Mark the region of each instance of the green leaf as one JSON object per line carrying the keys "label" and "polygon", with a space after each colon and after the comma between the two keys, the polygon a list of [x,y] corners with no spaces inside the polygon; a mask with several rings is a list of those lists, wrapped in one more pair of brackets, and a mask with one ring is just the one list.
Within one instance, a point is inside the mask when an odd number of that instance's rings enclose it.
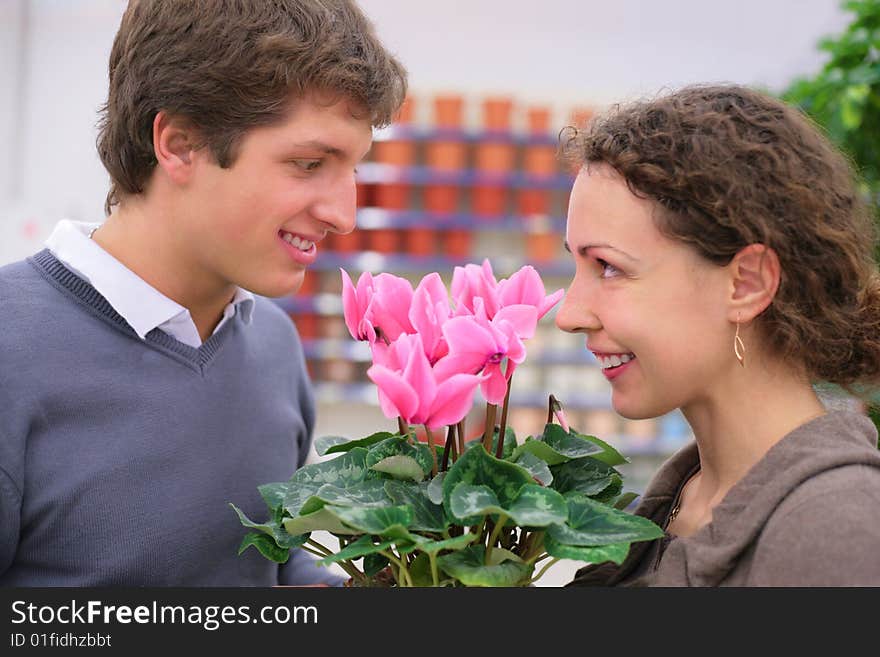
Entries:
{"label": "green leaf", "polygon": [[612,484],[615,477],[619,477],[619,473],[612,467],[592,457],[584,457],[550,467],[553,477],[553,488],[563,494],[574,491],[590,496],[600,493]]}
{"label": "green leaf", "polygon": [[446,471],[438,473],[435,477],[434,476],[428,486],[427,491],[428,496],[431,501],[436,504],[442,504],[443,500],[443,482],[446,475]]}
{"label": "green leaf", "polygon": [[378,478],[379,475],[368,470],[366,464],[367,449],[357,447],[342,455],[326,461],[305,465],[297,470],[285,486],[283,506],[291,516],[297,516],[305,503],[325,484],[331,484],[339,488],[345,488],[370,478]]}
{"label": "green leaf", "polygon": [[616,543],[599,546],[573,546],[560,543],[548,534],[544,536],[544,547],[547,553],[554,557],[564,559],[571,559],[596,564],[607,561],[611,561],[619,565],[624,561],[629,551],[630,543]]}
{"label": "green leaf", "polygon": [[382,508],[361,508],[328,506],[324,508],[329,510],[344,523],[362,533],[380,536],[393,539],[404,539],[410,541],[414,540],[412,536],[407,530],[412,520],[412,511],[407,506],[397,506]]}
{"label": "green leaf", "polygon": [[546,527],[553,524],[565,522],[568,515],[567,501],[557,491],[534,484],[528,484],[521,489],[519,494],[513,503],[507,508],[507,515],[518,525],[522,527]]}
{"label": "green leaf", "polygon": [[482,516],[504,514],[517,525],[524,527],[545,527],[549,525],[564,522],[568,516],[568,508],[565,500],[558,492],[533,484],[528,484],[522,487],[516,498],[506,508],[501,504],[493,491],[485,485],[474,485],[459,483],[450,495],[450,512],[465,525],[477,524]]}
{"label": "green leaf", "polygon": [[366,576],[373,577],[386,568],[390,562],[388,558],[384,555],[376,553],[377,554],[369,554],[364,557],[363,564],[363,571]]}
{"label": "green leaf", "polygon": [[417,556],[410,565],[408,571],[415,587],[429,587],[433,586],[433,578],[431,568],[430,557],[424,553]]}
{"label": "green leaf", "polygon": [[469,545],[479,537],[474,533],[468,533],[447,539],[435,541],[427,541],[418,543],[417,548],[421,551],[428,553],[437,553],[443,550],[459,550]]}
{"label": "green leaf", "polygon": [[410,444],[403,436],[393,436],[376,444],[369,449],[366,459],[366,467],[375,469],[374,466],[389,457],[401,455],[409,457],[415,460],[422,471],[422,477],[431,473],[433,465],[430,447],[421,443],[414,445]]}
{"label": "green leaf", "polygon": [[373,470],[389,474],[398,479],[404,479],[419,482],[425,477],[425,473],[419,463],[413,457],[401,454],[397,454],[385,458],[370,467]]}
{"label": "green leaf", "polygon": [[480,444],[464,452],[447,472],[443,485],[443,504],[447,513],[454,517],[450,504],[450,498],[453,490],[461,483],[477,486],[487,486],[496,496],[501,506],[506,508],[513,502],[523,486],[532,483],[532,477],[523,467],[510,462],[497,459],[489,455]]}
{"label": "green leaf", "polygon": [[513,459],[517,460],[525,451],[543,460],[549,465],[556,465],[574,459],[596,454],[602,452],[602,447],[597,445],[586,436],[572,431],[566,432],[561,426],[551,423],[546,423],[542,437],[535,439],[528,439],[514,451]]}
{"label": "green leaf", "polygon": [[314,512],[292,518],[286,518],[283,522],[284,527],[288,533],[294,535],[308,533],[314,531],[327,531],[336,534],[353,535],[364,533],[346,526],[332,510],[344,507],[326,506]]}
{"label": "green leaf", "polygon": [[356,447],[369,447],[377,443],[399,434],[393,434],[386,431],[375,433],[362,439],[352,440],[345,437],[337,436],[324,436],[316,439],[314,444],[315,450],[319,455],[323,456],[329,454],[348,451]]}
{"label": "green leaf", "polygon": [[479,523],[483,515],[505,513],[496,495],[492,489],[484,485],[475,485],[464,483],[458,483],[449,497],[449,510],[454,519],[463,525],[473,525]]}
{"label": "green leaf", "polygon": [[287,491],[289,486],[288,482],[274,482],[265,484],[259,486],[258,490],[267,506],[271,510],[282,508]]}
{"label": "green leaf", "polygon": [[265,534],[272,537],[278,547],[287,550],[301,545],[308,539],[308,535],[302,536],[292,536],[282,526],[280,513],[265,523],[259,524],[252,521],[235,505],[230,503],[230,505],[237,514],[242,525],[249,528],[256,529]]}
{"label": "green leaf", "polygon": [[572,430],[570,434],[582,439],[590,442],[600,448],[601,452],[598,454],[592,454],[592,457],[610,466],[614,466],[629,463],[629,459],[625,457],[609,444],[595,436],[583,434],[576,431]]}
{"label": "green leaf", "polygon": [[429,483],[424,482],[416,483],[387,480],[384,484],[386,493],[395,505],[405,505],[411,509],[413,516],[409,528],[415,531],[443,532],[449,524],[447,520],[441,503],[434,503],[428,496]]}
{"label": "green leaf", "polygon": [[624,510],[637,498],[638,498],[638,494],[630,491],[622,494],[618,498],[612,505],[615,509]]}
{"label": "green leaf", "polygon": [[527,470],[540,485],[549,486],[553,480],[553,475],[551,470],[546,461],[539,458],[529,451],[523,451],[514,462]]}
{"label": "green leaf", "polygon": [[[517,445],[517,441],[515,431],[512,427],[507,426],[505,430],[505,438],[502,450],[502,459],[506,460],[510,460]],[[493,433],[491,448],[489,452],[493,456],[496,454],[500,427],[495,426]],[[482,443],[482,437],[465,442],[466,451],[471,449],[477,445]]]}
{"label": "green leaf", "polygon": [[316,562],[321,565],[329,565],[336,562],[355,559],[380,552],[386,549],[393,544],[393,541],[383,541],[377,544],[373,542],[373,537],[365,535],[350,543],[345,548]]}
{"label": "green leaf", "polygon": [[492,565],[485,565],[485,545],[474,545],[458,551],[438,557],[438,564],[449,575],[457,579],[466,586],[481,587],[510,587],[525,584],[530,578],[533,568],[525,564],[510,560]]}
{"label": "green leaf", "polygon": [[569,519],[567,524],[552,525],[547,530],[547,535],[562,544],[578,546],[601,546],[615,543],[643,541],[662,537],[664,533],[662,529],[648,519],[618,510],[579,494],[571,494],[566,497],[569,510]]}
{"label": "green leaf", "polygon": [[[374,508],[393,506],[392,500],[387,496],[385,488],[385,480],[377,479],[371,479],[353,484],[345,488],[340,488],[331,484],[322,485],[311,499],[307,501],[302,508],[301,514],[309,513],[328,504],[340,506],[352,506]],[[314,500],[320,500],[321,504],[315,504]]]}
{"label": "green leaf", "polygon": [[280,563],[286,563],[289,558],[290,553],[289,549],[279,547],[271,537],[264,533],[256,532],[248,532],[242,541],[238,550],[239,556],[250,546],[256,547],[263,556],[273,561]]}

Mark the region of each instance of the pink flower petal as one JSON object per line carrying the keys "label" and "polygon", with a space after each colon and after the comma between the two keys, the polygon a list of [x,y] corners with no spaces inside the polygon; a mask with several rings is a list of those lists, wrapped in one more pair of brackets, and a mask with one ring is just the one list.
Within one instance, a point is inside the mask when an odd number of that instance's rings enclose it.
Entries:
{"label": "pink flower petal", "polygon": [[534,336],[538,320],[538,311],[535,306],[523,304],[516,304],[502,307],[493,320],[497,324],[504,320],[513,325],[516,335],[523,339],[528,339]]}
{"label": "pink flower petal", "polygon": [[423,423],[432,429],[457,423],[466,416],[473,404],[473,395],[481,380],[480,376],[465,374],[457,374],[446,380],[439,388],[430,413]]}
{"label": "pink flower petal", "polygon": [[489,376],[481,382],[481,390],[487,402],[498,405],[502,404],[507,391],[507,379],[502,371],[499,363],[488,363],[483,372]]}
{"label": "pink flower petal", "polygon": [[391,419],[402,416],[408,423],[418,409],[419,401],[417,393],[401,374],[380,365],[372,365],[367,372],[367,376],[378,386],[380,406],[385,416]]}

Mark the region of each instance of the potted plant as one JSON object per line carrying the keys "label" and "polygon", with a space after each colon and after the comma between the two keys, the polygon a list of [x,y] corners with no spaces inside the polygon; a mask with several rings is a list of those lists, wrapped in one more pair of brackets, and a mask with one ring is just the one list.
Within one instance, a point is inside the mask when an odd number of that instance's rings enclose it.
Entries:
{"label": "potted plant", "polygon": [[[268,559],[285,562],[291,549],[302,549],[317,555],[323,565],[335,563],[350,575],[351,586],[525,586],[536,582],[558,559],[623,562],[631,543],[661,537],[664,532],[654,523],[624,511],[635,495],[623,491],[623,477],[616,467],[627,460],[606,442],[568,427],[560,402],[549,396],[547,422],[541,434],[519,441],[507,418],[513,374],[526,357],[524,341],[533,336],[538,322],[561,298],[562,290],[548,296],[535,269],[525,266],[508,279],[496,280],[489,262],[455,268],[450,295],[437,272],[426,275],[414,290],[407,280],[386,274],[362,274],[356,285],[343,270],[343,304],[346,323],[354,339],[369,341],[374,359],[367,376],[376,384],[381,408],[387,417],[397,419],[397,429],[352,439],[330,436],[316,439],[316,452],[331,459],[301,467],[288,481],[268,483],[258,488],[270,512],[267,520],[255,523],[232,504],[242,524],[251,530],[242,541],[240,553],[252,545]],[[478,387],[486,401],[485,423],[470,442],[464,424]],[[321,545],[310,534],[324,530],[338,539],[338,547]]]}

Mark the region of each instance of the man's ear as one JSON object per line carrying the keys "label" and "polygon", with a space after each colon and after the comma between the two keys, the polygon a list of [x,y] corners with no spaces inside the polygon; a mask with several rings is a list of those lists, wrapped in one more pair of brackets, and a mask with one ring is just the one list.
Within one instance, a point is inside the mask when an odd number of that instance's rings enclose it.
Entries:
{"label": "man's ear", "polygon": [[194,125],[185,118],[161,111],[154,117],[153,128],[153,146],[158,165],[165,173],[171,181],[177,184],[185,184],[191,176],[194,162],[193,156],[198,147],[198,136]]}
{"label": "man's ear", "polygon": [[768,307],[774,298],[779,286],[781,271],[778,255],[771,249],[761,244],[752,244],[740,250],[727,266],[730,276],[730,321],[750,321]]}

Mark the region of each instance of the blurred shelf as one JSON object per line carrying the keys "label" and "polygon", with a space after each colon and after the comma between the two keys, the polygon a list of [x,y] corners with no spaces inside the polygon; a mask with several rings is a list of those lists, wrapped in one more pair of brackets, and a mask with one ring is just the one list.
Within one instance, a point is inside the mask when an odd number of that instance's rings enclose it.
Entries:
{"label": "blurred shelf", "polygon": [[552,232],[563,235],[565,230],[565,218],[544,215],[526,216],[517,216],[511,215],[492,217],[480,216],[468,213],[441,213],[412,210],[391,210],[374,207],[364,207],[357,210],[357,222],[358,230],[415,228],[440,230],[449,229],[467,229],[473,231],[501,230],[528,234],[539,232],[543,233]]}
{"label": "blurred shelf", "polygon": [[[385,272],[394,272],[398,274],[411,274],[435,272],[452,273],[454,267],[481,263],[482,259],[473,257],[457,258],[438,256],[419,256],[399,254],[385,254],[373,251],[361,251],[350,253],[322,251],[315,262],[308,269],[315,271],[332,271],[342,269],[349,271],[378,273]],[[525,263],[522,258],[513,256],[489,257],[496,277],[509,276],[526,264],[530,264],[544,277],[571,277],[574,273],[574,264],[571,260]]]}
{"label": "blurred shelf", "polygon": [[[307,339],[302,342],[306,358],[310,360],[341,359],[364,363],[372,361],[372,355],[368,343],[361,341],[356,341],[349,337],[339,339]],[[530,365],[587,364],[596,364],[596,358],[586,349],[576,350],[546,349],[529,354],[527,361]],[[546,405],[546,397],[542,404]]]}
{"label": "blurred shelf", "polygon": [[445,171],[423,166],[400,166],[374,162],[364,162],[358,166],[357,181],[364,184],[405,183],[418,185],[486,186],[517,188],[570,190],[574,180],[573,176],[556,174],[548,175],[536,175],[518,171],[503,173],[488,172],[469,169]]}
{"label": "blurred shelf", "polygon": [[537,145],[558,146],[558,138],[550,134],[526,134],[510,131],[486,130],[470,130],[447,128],[420,128],[408,125],[394,124],[374,132],[373,140],[377,142],[384,141],[413,141],[417,142],[440,141],[459,141],[471,143],[509,143],[519,145]]}

